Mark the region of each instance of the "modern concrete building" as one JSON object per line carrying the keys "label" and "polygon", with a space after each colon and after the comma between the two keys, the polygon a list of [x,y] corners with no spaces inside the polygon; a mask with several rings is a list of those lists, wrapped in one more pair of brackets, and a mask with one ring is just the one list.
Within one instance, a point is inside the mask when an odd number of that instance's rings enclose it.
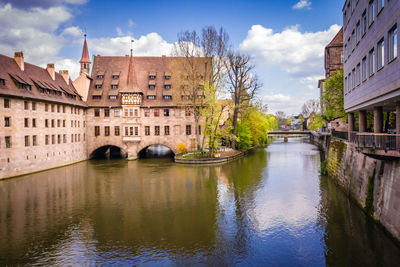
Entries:
{"label": "modern concrete building", "polygon": [[345,48],[344,53],[344,106],[349,115],[349,132],[354,131],[354,113],[359,113],[359,132],[363,133],[373,129],[367,129],[367,112],[373,112],[374,116],[373,133],[378,134],[389,129],[383,125],[383,112],[396,112],[396,132],[400,134],[400,62],[398,58],[398,32],[397,28],[400,21],[400,1],[390,0],[346,0],[343,10],[343,23]]}
{"label": "modern concrete building", "polygon": [[14,59],[0,54],[0,178],[19,175],[24,173],[42,170],[72,163],[87,159],[85,118],[86,106],[72,84],[67,71],[55,72],[54,64],[48,64],[46,69],[24,62],[23,52],[16,52]]}

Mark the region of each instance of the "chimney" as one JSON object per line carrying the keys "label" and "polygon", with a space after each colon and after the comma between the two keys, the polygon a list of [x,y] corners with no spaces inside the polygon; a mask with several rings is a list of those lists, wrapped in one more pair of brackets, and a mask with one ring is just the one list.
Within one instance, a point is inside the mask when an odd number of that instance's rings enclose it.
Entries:
{"label": "chimney", "polygon": [[17,63],[21,71],[24,71],[24,60],[23,53],[22,51],[20,52],[15,52],[14,55],[15,62]]}
{"label": "chimney", "polygon": [[59,72],[62,76],[67,84],[68,86],[69,84],[69,74],[68,70],[60,70]]}
{"label": "chimney", "polygon": [[53,80],[55,80],[55,71],[54,64],[47,64],[47,68],[46,69]]}

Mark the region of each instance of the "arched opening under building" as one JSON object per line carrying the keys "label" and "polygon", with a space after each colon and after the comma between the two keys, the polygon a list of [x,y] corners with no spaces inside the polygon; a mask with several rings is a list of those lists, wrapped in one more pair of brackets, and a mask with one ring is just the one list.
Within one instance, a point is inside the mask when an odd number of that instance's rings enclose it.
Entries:
{"label": "arched opening under building", "polygon": [[138,157],[141,158],[170,158],[174,157],[175,154],[174,153],[169,147],[162,145],[157,144],[155,145],[151,145],[144,148],[140,151],[139,150]]}
{"label": "arched opening under building", "polygon": [[127,157],[127,156],[126,152],[119,147],[117,146],[110,145],[107,145],[100,147],[93,151],[90,156],[90,159],[123,159]]}

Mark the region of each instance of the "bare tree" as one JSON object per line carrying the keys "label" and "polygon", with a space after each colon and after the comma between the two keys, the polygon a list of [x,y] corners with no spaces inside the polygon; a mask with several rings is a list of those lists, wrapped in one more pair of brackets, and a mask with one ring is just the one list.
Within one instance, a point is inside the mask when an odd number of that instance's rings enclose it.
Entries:
{"label": "bare tree", "polygon": [[313,114],[321,112],[320,111],[320,103],[318,100],[310,99],[305,103],[303,104],[302,109],[302,113],[301,113],[304,119],[304,125],[303,129],[306,130],[307,128],[307,122],[308,120]]}
{"label": "bare tree", "polygon": [[287,116],[285,113],[286,112],[281,111],[277,111],[275,114],[275,116],[278,122],[279,127],[280,126],[282,125],[286,122]]}
{"label": "bare tree", "polygon": [[185,31],[178,34],[178,42],[174,45],[173,56],[183,57],[184,61],[181,67],[185,75],[180,82],[180,86],[182,98],[186,100],[185,106],[193,111],[196,131],[196,140],[198,148],[204,148],[204,138],[200,143],[200,135],[199,126],[202,106],[204,108],[204,86],[212,86],[218,89],[222,87],[225,75],[223,59],[226,55],[228,50],[229,37],[226,31],[221,27],[218,32],[213,26],[209,26],[203,28],[200,36],[196,31]]}
{"label": "bare tree", "polygon": [[[229,86],[228,90],[232,97],[233,101],[233,117],[232,121],[233,133],[236,137],[237,129],[237,123],[239,115],[243,108],[249,105],[252,99],[254,99],[258,89],[262,86],[257,77],[252,71],[255,66],[250,63],[251,57],[247,54],[242,54],[238,52],[229,51],[226,58],[225,65],[227,72]],[[235,147],[235,142],[232,143],[233,147]]]}

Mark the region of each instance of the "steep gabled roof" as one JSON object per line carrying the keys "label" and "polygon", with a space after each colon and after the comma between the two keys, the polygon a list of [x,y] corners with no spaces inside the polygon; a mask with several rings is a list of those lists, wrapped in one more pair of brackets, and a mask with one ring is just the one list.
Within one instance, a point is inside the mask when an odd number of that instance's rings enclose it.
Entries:
{"label": "steep gabled roof", "polygon": [[91,62],[89,56],[88,48],[86,40],[86,35],[85,33],[84,46],[83,44],[82,56],[80,60],[80,63],[89,63]]}
{"label": "steep gabled roof", "polygon": [[[77,92],[70,79],[68,85],[60,73],[55,72],[55,80],[52,79],[47,70],[38,66],[25,62],[24,65],[24,71],[21,70],[14,59],[0,54],[0,77],[5,80],[5,86],[0,88],[0,95],[28,98],[59,103],[86,106]],[[19,83],[26,84],[31,86],[31,90],[20,89],[17,85]],[[45,89],[44,93],[39,90]],[[47,90],[50,94],[46,93]]]}
{"label": "steep gabled roof", "polygon": [[327,47],[336,46],[343,46],[343,27],[342,27],[332,40],[327,46]]}

